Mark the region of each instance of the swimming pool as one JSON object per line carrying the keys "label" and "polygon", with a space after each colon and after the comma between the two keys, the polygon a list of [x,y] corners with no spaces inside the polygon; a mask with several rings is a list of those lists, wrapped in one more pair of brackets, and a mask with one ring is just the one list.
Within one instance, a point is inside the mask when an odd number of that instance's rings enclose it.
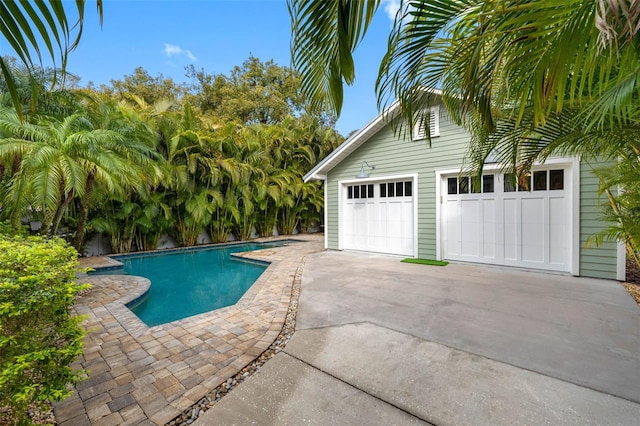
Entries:
{"label": "swimming pool", "polygon": [[245,261],[233,258],[230,254],[280,246],[293,240],[280,240],[266,243],[245,243],[161,252],[111,256],[124,264],[122,269],[99,270],[90,274],[94,275],[115,274],[127,274],[145,277],[152,281],[148,292],[140,298],[126,305],[149,327],[174,321],[235,304],[246,292],[268,266],[266,262]]}

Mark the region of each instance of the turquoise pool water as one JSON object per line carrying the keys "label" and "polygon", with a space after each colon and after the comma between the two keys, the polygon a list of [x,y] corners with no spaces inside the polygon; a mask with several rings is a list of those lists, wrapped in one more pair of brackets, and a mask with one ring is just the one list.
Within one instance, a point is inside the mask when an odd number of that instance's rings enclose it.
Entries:
{"label": "turquoise pool water", "polygon": [[146,277],[151,281],[150,289],[143,297],[127,305],[146,325],[151,326],[163,324],[235,304],[259,277],[268,265],[263,263],[249,262],[231,259],[232,253],[249,251],[283,245],[289,241],[278,241],[266,243],[245,243],[222,246],[182,250],[166,253],[155,253],[135,255],[112,256],[124,264],[123,269],[92,272],[92,275],[113,274],[127,274]]}

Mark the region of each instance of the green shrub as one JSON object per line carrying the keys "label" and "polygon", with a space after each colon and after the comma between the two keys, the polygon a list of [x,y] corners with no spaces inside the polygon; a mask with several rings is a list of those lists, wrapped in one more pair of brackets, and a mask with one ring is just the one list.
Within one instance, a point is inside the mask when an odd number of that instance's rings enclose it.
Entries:
{"label": "green shrub", "polygon": [[8,222],[0,222],[0,236],[5,238],[13,236],[26,236],[28,233],[25,227],[21,227],[17,229],[13,228]]}
{"label": "green shrub", "polygon": [[39,406],[44,402],[61,400],[70,395],[67,385],[78,381],[81,372],[72,370],[69,366],[82,352],[83,329],[80,325],[81,318],[70,313],[70,309],[78,292],[87,286],[77,284],[75,276],[78,265],[77,252],[60,239],[0,235],[0,407],[10,407],[15,422],[27,423],[26,411],[29,406]]}

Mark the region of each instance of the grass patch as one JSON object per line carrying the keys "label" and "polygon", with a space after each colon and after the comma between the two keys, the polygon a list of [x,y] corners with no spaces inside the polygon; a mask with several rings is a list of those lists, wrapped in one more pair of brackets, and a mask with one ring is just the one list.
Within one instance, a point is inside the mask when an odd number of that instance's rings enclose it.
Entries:
{"label": "grass patch", "polygon": [[401,261],[401,262],[425,265],[438,266],[445,266],[449,264],[449,262],[429,259],[411,258],[406,258]]}

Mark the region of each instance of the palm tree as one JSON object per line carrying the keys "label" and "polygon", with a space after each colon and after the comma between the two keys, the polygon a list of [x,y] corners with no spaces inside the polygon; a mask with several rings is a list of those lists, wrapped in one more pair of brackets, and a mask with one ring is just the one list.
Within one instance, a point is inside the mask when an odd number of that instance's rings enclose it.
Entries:
{"label": "palm tree", "polygon": [[31,205],[44,215],[42,233],[48,233],[58,211],[66,208],[77,193],[83,194],[86,175],[66,146],[59,144],[60,140],[52,138],[52,133],[59,132],[67,136],[76,130],[78,116],[73,116],[56,126],[52,123],[34,124],[21,122],[19,117],[15,112],[4,109],[0,111],[0,130],[4,136],[0,141],[0,157],[4,163],[12,163],[12,170],[3,192],[3,216],[10,219],[15,228],[20,224],[20,218]]}
{"label": "palm tree", "polygon": [[79,161],[87,174],[83,196],[80,199],[76,230],[73,245],[82,252],[89,213],[92,202],[92,194],[96,186],[100,186],[100,195],[130,192],[146,193],[149,186],[155,185],[160,177],[160,172],[156,163],[158,159],[152,134],[146,125],[136,116],[126,116],[121,109],[105,104],[99,104],[102,115],[93,115],[88,134],[92,133],[100,136],[88,139],[80,149],[84,150]]}
{"label": "palm tree", "polygon": [[48,119],[36,124],[21,122],[16,112],[3,110],[0,114],[0,130],[8,136],[0,139],[0,159],[6,160],[19,159],[17,169],[8,183],[3,201],[3,215],[8,215],[16,226],[20,219],[30,206],[42,212],[44,218],[41,233],[46,234],[55,233],[62,216],[74,199],[79,198],[78,220],[74,244],[81,249],[94,186],[99,184],[104,194],[123,194],[126,188],[134,188],[141,182],[142,170],[151,160],[151,152],[148,146],[133,139],[129,139],[121,132],[97,128],[82,114],[76,114],[59,121]]}
{"label": "palm tree", "polygon": [[[28,2],[17,2],[13,0],[1,0],[0,5],[0,13],[2,17],[0,25],[0,33],[15,53],[20,61],[30,69],[33,69],[37,62],[42,66],[43,53],[48,55],[54,64],[54,69],[59,68],[64,77],[68,54],[77,47],[83,32],[85,0],[76,0],[74,3],[77,19],[74,23],[70,23],[69,16],[64,4],[57,0],[42,1],[34,3]],[[0,57],[0,68],[18,116],[22,119],[22,112],[19,93],[6,58]],[[97,9],[102,24],[102,0],[96,0]],[[55,85],[56,78],[52,81]]]}
{"label": "palm tree", "polygon": [[[205,130],[199,130],[196,122],[184,121],[175,126],[166,126],[166,130],[172,127],[173,136],[169,137],[164,148],[166,155],[166,161],[169,166],[166,170],[166,186],[168,201],[173,207],[176,224],[174,236],[180,244],[191,245],[196,244],[198,234],[209,227],[214,240],[221,239],[225,241],[230,230],[228,210],[222,213],[219,209],[230,209],[231,213],[237,210],[238,200],[231,190],[232,184],[239,181],[242,168],[240,162],[232,153],[236,152],[235,136],[239,128],[232,122],[215,134]],[[240,216],[234,215],[234,219]]]}

